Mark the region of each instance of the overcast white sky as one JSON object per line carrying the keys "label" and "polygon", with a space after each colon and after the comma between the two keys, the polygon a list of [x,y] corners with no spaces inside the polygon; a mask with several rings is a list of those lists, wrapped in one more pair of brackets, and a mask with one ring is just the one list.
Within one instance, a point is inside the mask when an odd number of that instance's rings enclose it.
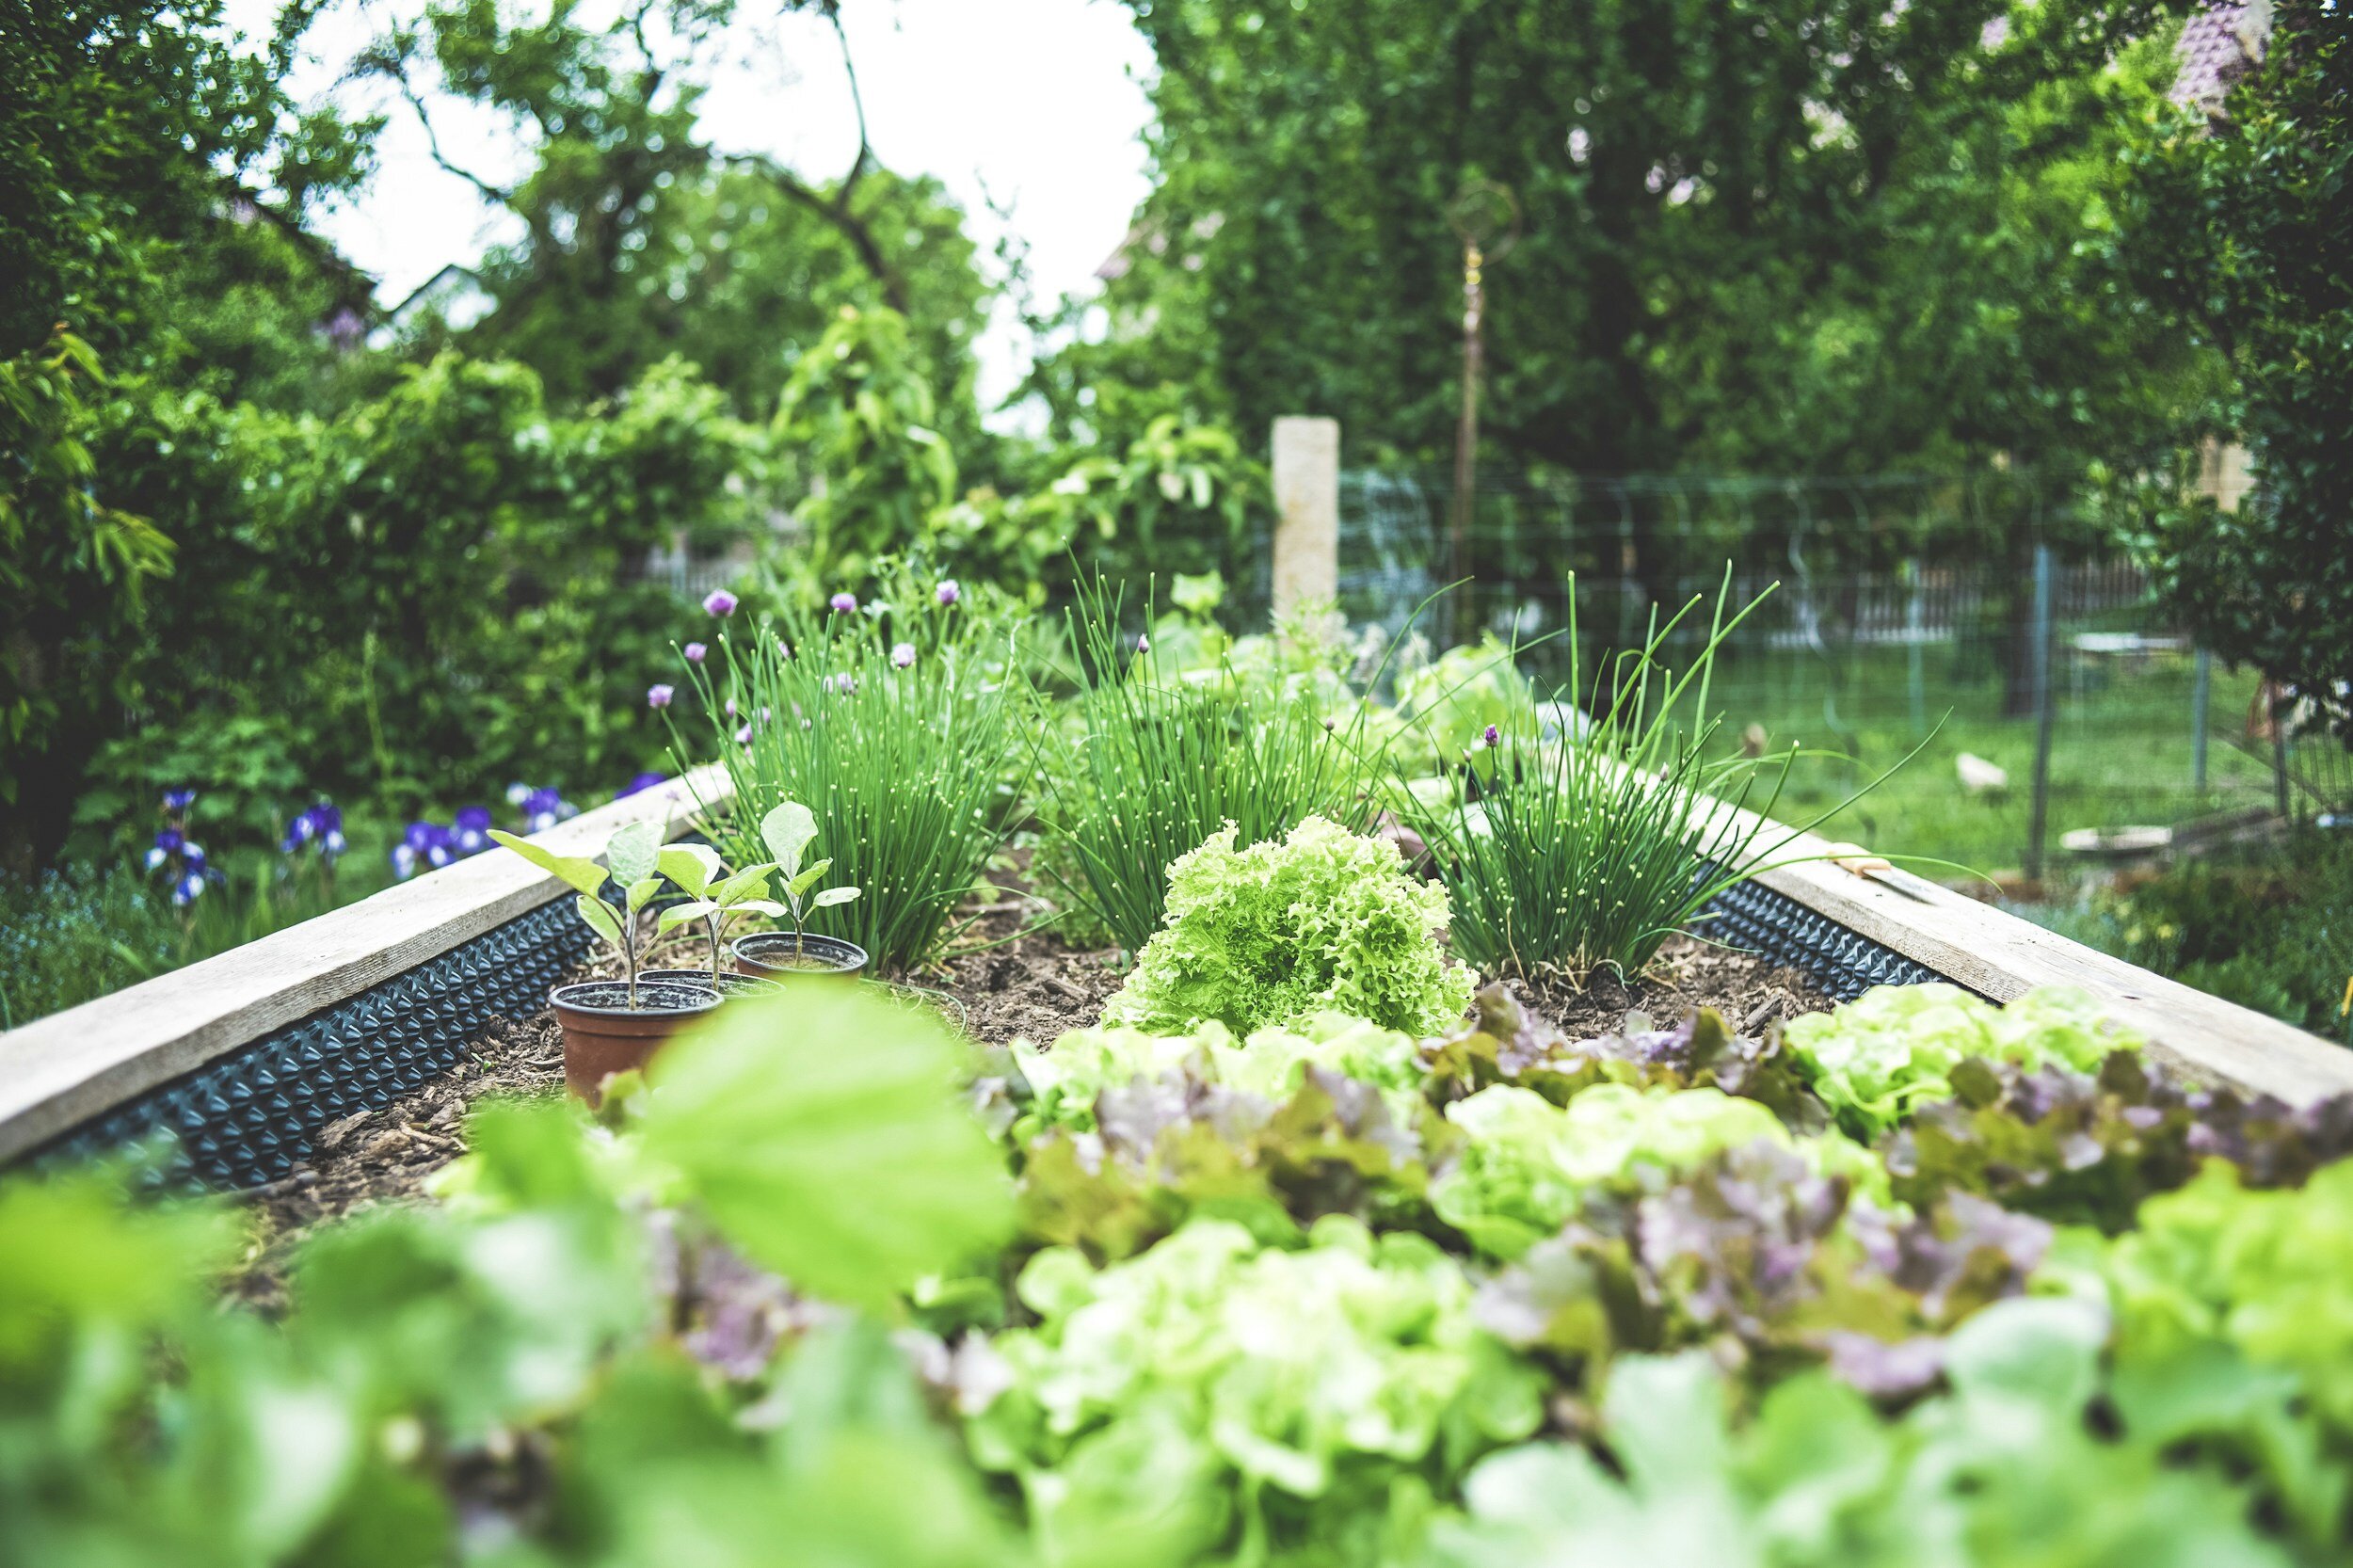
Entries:
{"label": "overcast white sky", "polygon": [[[1012,208],[1011,228],[1026,240],[1039,300],[1094,289],[1093,270],[1114,249],[1146,188],[1141,135],[1150,115],[1141,86],[1151,57],[1124,8],[1108,0],[844,0],[843,12],[876,155],[898,171],[936,175],[967,210],[968,229],[987,255],[1000,230],[983,193]],[[728,65],[703,104],[706,133],[725,151],[768,150],[814,181],[844,171],[856,145],[846,81],[830,30],[813,17],[764,18],[756,1],[727,39]],[[362,200],[327,216],[319,227],[353,261],[380,279],[382,298],[395,301],[447,263],[469,261],[510,232],[469,185],[432,165],[421,131],[398,99],[383,95],[393,120],[380,142],[380,173]],[[339,0],[308,35],[312,58],[295,83],[306,97],[340,90],[349,103],[377,103],[336,83],[346,61],[388,19],[414,11],[414,0]],[[446,102],[432,106],[445,153],[497,181],[520,172],[522,152],[503,121]],[[984,394],[992,403],[1020,378],[1026,347],[1010,321],[1000,321],[982,345]],[[231,21],[256,34],[265,31],[280,0],[229,0]]]}

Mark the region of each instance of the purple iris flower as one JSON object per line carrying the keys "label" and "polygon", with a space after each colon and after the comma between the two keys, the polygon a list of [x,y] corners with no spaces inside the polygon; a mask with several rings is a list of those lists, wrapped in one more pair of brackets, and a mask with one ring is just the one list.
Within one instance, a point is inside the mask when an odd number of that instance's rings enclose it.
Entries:
{"label": "purple iris flower", "polygon": [[176,788],[163,792],[163,804],[167,811],[176,814],[186,812],[199,793],[195,790],[186,788]]}
{"label": "purple iris flower", "polygon": [[675,696],[675,687],[666,683],[657,683],[650,686],[646,694],[648,707],[657,711],[666,709],[671,703]]}
{"label": "purple iris flower", "polygon": [[185,840],[184,832],[180,829],[168,827],[157,832],[153,840],[155,849],[168,854],[174,854],[178,852]]}
{"label": "purple iris flower", "polygon": [[201,895],[205,887],[205,878],[200,871],[189,871],[175,884],[172,894],[172,901],[176,906],[186,907]]}
{"label": "purple iris flower", "polygon": [[525,783],[518,781],[507,786],[504,798],[510,806],[520,807],[533,794],[532,787]]}
{"label": "purple iris flower", "polygon": [[739,600],[735,595],[724,589],[715,589],[702,600],[702,608],[712,616],[723,618],[732,615],[739,605]]}
{"label": "purple iris flower", "polygon": [[682,650],[684,658],[691,664],[699,664],[705,661],[708,651],[706,645],[700,642],[690,642],[685,644]]}
{"label": "purple iris flower", "polygon": [[562,799],[558,791],[552,787],[532,791],[520,805],[529,832],[542,832],[559,822],[577,814],[577,808]]}
{"label": "purple iris flower", "polygon": [[648,771],[639,773],[632,777],[616,795],[616,799],[627,798],[665,782],[667,776],[660,773]]}
{"label": "purple iris flower", "polygon": [[910,667],[916,660],[916,649],[912,643],[904,641],[895,645],[890,651],[890,661],[893,666],[902,669]]}
{"label": "purple iris flower", "polygon": [[836,613],[847,614],[855,612],[857,606],[857,600],[849,592],[838,592],[832,596],[829,601],[830,609]]}
{"label": "purple iris flower", "polygon": [[943,607],[952,606],[959,602],[961,596],[960,584],[953,579],[942,581],[936,589],[936,602]]}
{"label": "purple iris flower", "polygon": [[472,855],[480,852],[488,845],[488,832],[492,823],[492,813],[488,807],[474,806],[458,809],[446,840],[462,855]]}
{"label": "purple iris flower", "polygon": [[206,869],[206,856],[200,846],[192,841],[184,843],[180,852],[183,863],[191,870],[200,872]]}

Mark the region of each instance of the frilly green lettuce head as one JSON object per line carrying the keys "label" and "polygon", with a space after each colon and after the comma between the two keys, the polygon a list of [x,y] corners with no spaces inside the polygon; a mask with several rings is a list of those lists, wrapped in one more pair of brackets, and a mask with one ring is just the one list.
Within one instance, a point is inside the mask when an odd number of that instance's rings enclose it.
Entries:
{"label": "frilly green lettuce head", "polygon": [[1179,1034],[1213,1019],[1240,1034],[1332,1011],[1351,1015],[1382,1028],[1417,1035],[1441,1033],[1460,1022],[1475,983],[1470,970],[1448,965],[1436,940],[1447,928],[1449,904],[1442,888],[1412,878],[1391,843],[1353,834],[1328,820],[1310,816],[1284,839],[1237,848],[1233,824],[1173,864],[1165,926],[1147,942],[1128,983],[1104,1009],[1104,1022]]}
{"label": "frilly green lettuce head", "polygon": [[2326,1166],[2298,1190],[2246,1190],[2234,1166],[2215,1159],[2191,1184],[2141,1206],[2138,1227],[2109,1243],[2104,1266],[2118,1326],[2116,1355],[2123,1387],[2161,1395],[2169,1384],[2214,1372],[2223,1360],[2296,1377],[2298,1394],[2341,1440],[2353,1436],[2353,1296],[2345,1284],[2353,1274],[2353,1160]]}
{"label": "frilly green lettuce head", "polygon": [[1239,1039],[1225,1025],[1211,1020],[1186,1033],[1163,1034],[1115,1025],[1067,1032],[1043,1050],[1020,1050],[1016,1058],[1033,1094],[1031,1112],[1016,1130],[1024,1140],[1056,1126],[1083,1131],[1094,1127],[1093,1107],[1097,1095],[1135,1080],[1178,1071],[1272,1101],[1286,1100],[1299,1090],[1311,1064],[1380,1087],[1406,1121],[1421,1078],[1415,1038],[1344,1014],[1325,1011],[1285,1026],[1270,1026]]}
{"label": "frilly green lettuce head", "polygon": [[1800,1152],[1820,1174],[1845,1176],[1860,1190],[1884,1197],[1886,1179],[1875,1158],[1841,1137],[1799,1139],[1764,1105],[1711,1088],[1663,1091],[1603,1082],[1579,1092],[1560,1108],[1531,1091],[1508,1085],[1492,1086],[1453,1104],[1446,1113],[1469,1138],[1461,1157],[1432,1189],[1437,1213],[1491,1256],[1515,1259],[1535,1242],[1557,1232],[1592,1190],[1635,1180],[1644,1169],[1673,1173],[1692,1170],[1719,1153],[1762,1140]]}
{"label": "frilly green lettuce head", "polygon": [[[1417,1234],[1373,1235],[1353,1220],[1320,1220],[1301,1250],[1262,1247],[1238,1224],[1197,1219],[1137,1257],[1098,1270],[1068,1247],[1041,1251],[1023,1270],[1016,1290],[1039,1321],[995,1341],[1009,1371],[1009,1388],[969,1426],[972,1451],[984,1467],[1016,1474],[1056,1528],[1078,1528],[1115,1496],[1142,1520],[1193,1519],[1201,1532],[1189,1545],[1204,1553],[1233,1533],[1262,1540],[1269,1529],[1323,1540],[1385,1514],[1417,1476],[1445,1487],[1479,1454],[1529,1434],[1540,1423],[1542,1379],[1474,1320],[1472,1285],[1459,1264]],[[1113,1468],[1095,1462],[1106,1444],[1125,1453],[1151,1449],[1162,1495],[1110,1487]]]}
{"label": "frilly green lettuce head", "polygon": [[1786,1025],[1785,1037],[1821,1098],[1851,1133],[1868,1142],[1895,1126],[1917,1104],[1951,1096],[1950,1070],[1969,1056],[2009,1062],[2032,1069],[2052,1062],[2090,1071],[2113,1049],[2139,1048],[2139,1039],[2105,1021],[2090,996],[2070,987],[2038,987],[2001,1008],[1948,984],[1877,987],[1830,1013],[1802,1016]]}

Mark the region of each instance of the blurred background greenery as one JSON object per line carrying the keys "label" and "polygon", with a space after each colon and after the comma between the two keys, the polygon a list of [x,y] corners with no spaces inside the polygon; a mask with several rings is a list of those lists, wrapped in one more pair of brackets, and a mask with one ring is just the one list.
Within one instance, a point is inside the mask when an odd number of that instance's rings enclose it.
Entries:
{"label": "blurred background greenery", "polygon": [[[1528,604],[1561,606],[1569,570],[1655,605],[1720,565],[1830,586],[1961,562],[1982,581],[1965,657],[1917,677],[1863,641],[1828,662],[1726,659],[1726,743],[1752,727],[1859,758],[1805,764],[1798,798],[1821,804],[1945,723],[1929,751],[1838,827],[1881,848],[2007,870],[2021,856],[2021,611],[2034,547],[2132,571],[2130,626],[2193,638],[2218,657],[2212,712],[2233,717],[2282,683],[2313,736],[2342,728],[2353,651],[2344,278],[2346,49],[2324,0],[2243,9],[2140,0],[1923,0],[1907,7],[1369,0],[1337,8],[1209,0],[1128,0],[1145,51],[1147,193],[1094,292],[1037,298],[1016,241],[994,244],[932,173],[888,167],[857,117],[855,161],[823,176],[715,135],[704,106],[756,21],[729,0],[539,8],[472,0],[285,7],[241,29],[219,0],[59,0],[0,7],[0,871],[8,881],[10,1015],[41,1009],[377,885],[400,824],[493,797],[519,777],[592,804],[666,759],[643,692],[669,673],[708,587],[807,596],[903,555],[1040,607],[1064,602],[1074,572],[1222,574],[1231,630],[1264,617],[1268,422],[1299,411],[1342,422],[1357,544],[1393,546],[1365,491],[1449,457],[1459,413],[1463,254],[1448,204],[1475,182],[1511,192],[1513,243],[1488,264],[1481,464],[1511,494],[1616,499],[1605,528],[1485,497],[1454,638],[1529,632]],[[2148,679],[2081,694],[2052,769],[2063,828],[2169,820],[2265,795],[2260,743],[2188,785],[2185,659],[2158,658]],[[410,292],[389,290],[327,239],[327,216],[382,180],[394,123],[415,129],[504,236]],[[173,788],[231,880],[200,929],[137,864]],[[275,847],[293,813],[324,797],[346,807],[361,869],[316,888]],[[984,399],[975,344],[1007,312],[1033,339],[1020,386]],[[429,132],[469,114],[512,135],[514,168],[470,168]],[[864,0],[788,0],[783,12],[849,43]],[[371,93],[307,91],[297,66],[338,15],[335,81]],[[1914,500],[1790,509],[1768,497],[1881,494],[1893,476]],[[1962,791],[1952,773],[1964,751],[2008,771],[2008,791]],[[1459,567],[1421,518],[1412,571]],[[2215,482],[2217,450],[2247,450],[2246,495]],[[1628,507],[1629,474],[1697,504]],[[80,926],[100,934],[88,966],[54,955]]]}

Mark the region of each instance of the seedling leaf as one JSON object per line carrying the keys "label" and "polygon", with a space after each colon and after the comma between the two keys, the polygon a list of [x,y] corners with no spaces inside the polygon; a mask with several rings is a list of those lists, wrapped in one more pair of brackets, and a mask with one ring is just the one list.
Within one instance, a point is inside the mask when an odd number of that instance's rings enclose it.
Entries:
{"label": "seedling leaf", "polygon": [[619,920],[609,905],[600,900],[584,894],[576,900],[579,915],[589,927],[616,948],[626,946]]}
{"label": "seedling leaf", "polygon": [[590,857],[562,855],[512,833],[493,828],[488,834],[496,842],[513,851],[533,864],[556,876],[581,894],[593,895],[600,888],[605,878],[605,870]]}
{"label": "seedling leaf", "polygon": [[788,879],[798,875],[801,868],[801,856],[817,833],[815,819],[808,808],[796,802],[785,801],[763,817],[760,828],[762,840]]}
{"label": "seedling leaf", "polygon": [[606,864],[614,879],[625,888],[657,874],[659,855],[663,838],[663,825],[649,819],[621,827],[609,839],[606,849]]}

